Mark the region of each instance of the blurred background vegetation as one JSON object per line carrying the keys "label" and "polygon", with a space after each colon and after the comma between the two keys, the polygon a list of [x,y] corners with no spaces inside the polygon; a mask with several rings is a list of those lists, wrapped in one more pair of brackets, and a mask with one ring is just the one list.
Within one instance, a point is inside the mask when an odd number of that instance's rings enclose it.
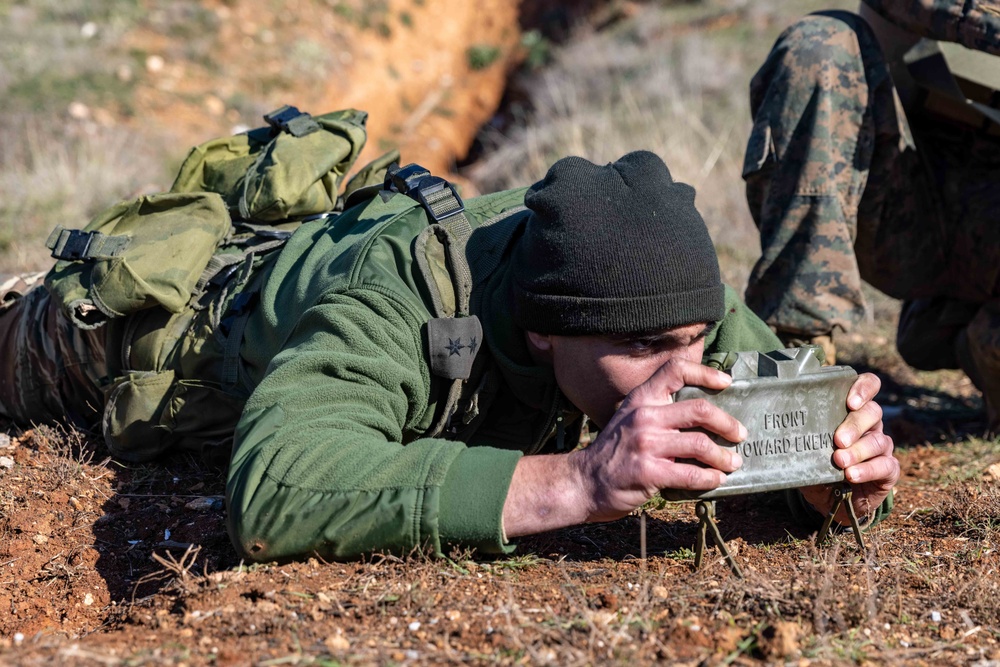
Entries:
{"label": "blurred background vegetation", "polygon": [[[489,0],[471,17],[454,17],[439,0],[29,0],[0,0],[0,274],[42,268],[49,262],[42,241],[54,225],[81,226],[98,211],[120,199],[167,188],[187,149],[195,143],[260,124],[260,114],[286,102],[317,112],[350,105],[367,109],[377,148],[403,143],[405,160],[447,166],[468,191],[484,192],[534,182],[558,158],[573,153],[601,163],[641,147],[661,154],[676,177],[697,187],[697,201],[719,248],[725,279],[741,291],[760,246],[743,197],[742,155],[749,128],[747,84],[778,33],[796,17],[821,7],[852,7],[854,2],[704,0],[580,2]],[[420,128],[432,124],[465,132],[457,139],[437,128],[418,138]],[[437,68],[431,85],[414,81],[418,74]],[[465,22],[449,32],[448,21]]]}

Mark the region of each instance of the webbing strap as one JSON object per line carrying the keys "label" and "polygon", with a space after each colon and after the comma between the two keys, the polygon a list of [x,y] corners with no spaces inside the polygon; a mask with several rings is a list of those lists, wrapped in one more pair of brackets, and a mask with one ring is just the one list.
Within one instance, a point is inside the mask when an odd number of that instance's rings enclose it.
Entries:
{"label": "webbing strap", "polygon": [[56,259],[63,260],[79,260],[106,259],[120,255],[129,245],[130,237],[117,235],[110,236],[97,232],[88,232],[66,229],[61,226],[57,226],[46,240],[46,246],[52,251],[51,256]]}
{"label": "webbing strap", "polygon": [[200,295],[211,280],[221,273],[226,268],[242,262],[246,256],[241,253],[239,254],[216,254],[211,257],[208,264],[199,278],[194,292],[195,296]]}
{"label": "webbing strap", "polygon": [[[236,386],[239,380],[240,362],[240,349],[243,341],[244,333],[254,306],[259,299],[260,293],[259,288],[240,292],[235,298],[229,308],[232,318],[228,333],[226,337],[221,378],[223,389],[230,390]],[[241,274],[237,279],[237,284],[242,286],[249,277],[253,266],[253,252],[246,257]]]}
{"label": "webbing strap", "polygon": [[414,163],[401,168],[391,164],[386,173],[385,188],[405,195],[421,204],[433,222],[445,229],[450,237],[446,247],[449,257],[449,265],[453,275],[456,298],[456,316],[466,316],[469,312],[469,298],[472,288],[472,274],[465,256],[465,245],[472,233],[471,225],[465,214],[464,203],[452,184],[443,178],[432,175],[426,168]]}
{"label": "webbing strap", "polygon": [[232,270],[226,271],[231,267],[244,262],[249,255],[260,255],[275,248],[281,247],[291,235],[289,232],[281,232],[277,238],[253,245],[246,245],[239,253],[222,253],[213,255],[206,267],[199,278],[192,299],[196,300],[212,281],[217,283],[232,274]]}

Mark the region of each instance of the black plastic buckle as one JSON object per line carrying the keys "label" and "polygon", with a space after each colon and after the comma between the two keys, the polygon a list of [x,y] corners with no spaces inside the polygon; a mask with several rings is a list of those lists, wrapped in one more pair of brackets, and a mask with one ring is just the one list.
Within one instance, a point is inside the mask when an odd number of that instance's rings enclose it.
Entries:
{"label": "black plastic buckle", "polygon": [[[401,168],[391,168],[387,171],[385,181],[385,189],[403,194],[413,199],[422,205],[432,220],[439,223],[453,216],[463,213],[465,209],[464,202],[452,184],[445,179],[431,175],[427,169],[415,163]],[[441,192],[445,189],[449,190],[456,203],[456,207],[441,213],[436,213],[428,200],[431,196]]]}
{"label": "black plastic buckle", "polygon": [[397,164],[392,163],[387,170],[384,185],[384,189],[400,193],[400,194],[409,195],[412,188],[417,187],[420,179],[425,176],[430,176],[430,172],[425,168],[415,163],[402,167]]}
{"label": "black plastic buckle", "polygon": [[78,230],[69,230],[66,241],[58,255],[54,252],[52,256],[58,259],[65,260],[77,260],[86,259],[93,237],[92,232],[85,232]]}
{"label": "black plastic buckle", "polygon": [[318,123],[313,120],[310,114],[301,111],[293,106],[285,105],[276,110],[264,115],[263,118],[276,134],[283,131],[297,137],[302,136],[321,129]]}

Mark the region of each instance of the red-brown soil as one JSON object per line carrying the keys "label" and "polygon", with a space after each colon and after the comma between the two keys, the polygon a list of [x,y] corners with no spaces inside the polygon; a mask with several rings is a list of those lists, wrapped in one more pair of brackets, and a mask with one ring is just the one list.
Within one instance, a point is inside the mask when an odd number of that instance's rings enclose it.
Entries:
{"label": "red-brown soil", "polygon": [[183,456],[145,467],[106,461],[96,440],[46,427],[11,433],[0,477],[0,663],[233,665],[421,663],[584,664],[664,660],[693,665],[791,660],[796,664],[977,663],[1000,660],[1000,464],[997,442],[967,436],[965,429],[977,429],[975,400],[958,374],[935,375],[935,389],[911,382],[910,371],[890,360],[884,391],[890,414],[903,473],[894,514],[866,536],[868,552],[862,553],[847,533],[817,549],[806,530],[790,522],[780,496],[748,496],[719,502],[720,528],[748,578],[736,580],[714,551],[701,571],[693,571],[692,548],[697,524],[689,504],[649,512],[646,561],[639,558],[639,517],[564,530],[522,541],[518,556],[490,561],[457,552],[450,558],[374,556],[362,563],[308,562],[249,566],[237,562],[224,530],[224,474]]}

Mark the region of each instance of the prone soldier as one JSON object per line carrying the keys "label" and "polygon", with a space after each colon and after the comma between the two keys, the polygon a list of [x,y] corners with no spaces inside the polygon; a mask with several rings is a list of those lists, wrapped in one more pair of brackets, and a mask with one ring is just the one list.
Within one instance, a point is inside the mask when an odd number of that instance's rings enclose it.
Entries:
{"label": "prone soldier", "polygon": [[[221,198],[184,191],[120,206],[82,231],[57,230],[49,241],[59,261],[44,283],[7,296],[0,318],[0,412],[20,422],[71,418],[100,428],[112,453],[127,460],[146,460],[175,447],[232,450],[227,487],[227,522],[238,554],[259,561],[317,555],[341,559],[381,550],[446,552],[451,544],[497,554],[513,550],[512,538],[570,525],[620,518],[664,489],[706,490],[718,487],[742,463],[739,454],[712,441],[707,432],[734,443],[747,437],[745,426],[705,400],[673,402],[670,396],[686,384],[718,391],[732,384],[731,376],[701,363],[705,354],[775,349],[780,343],[721,281],[716,253],[689,186],[675,181],[660,157],[638,151],[602,167],[577,157],[559,160],[539,184],[462,202],[447,183],[411,165],[347,196],[344,211],[301,223],[292,236],[238,219],[219,228],[216,240],[226,250],[190,273],[189,288],[179,289],[175,279],[196,248],[186,246],[165,271],[163,257],[177,248],[162,230],[168,213],[186,239],[203,235]],[[832,461],[854,486],[853,508],[872,523],[888,511],[899,469],[876,402],[879,380],[869,373],[852,382]],[[825,514],[834,504],[830,487],[816,484],[794,492],[793,511]],[[585,415],[602,430],[592,445],[575,449]],[[243,184],[237,209],[245,217],[256,210]],[[159,253],[136,241],[146,228]],[[209,180],[199,165],[194,182]]]}

